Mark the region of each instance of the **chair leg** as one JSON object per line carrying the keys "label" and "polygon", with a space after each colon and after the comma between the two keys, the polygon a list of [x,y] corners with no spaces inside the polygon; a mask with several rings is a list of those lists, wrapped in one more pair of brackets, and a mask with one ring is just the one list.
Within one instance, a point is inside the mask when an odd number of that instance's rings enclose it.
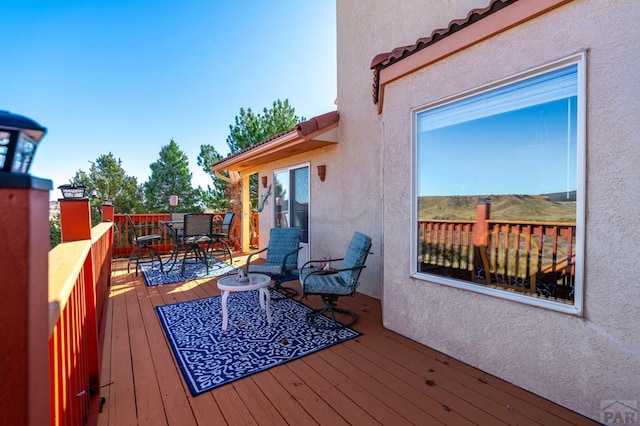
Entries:
{"label": "chair leg", "polygon": [[[356,322],[357,318],[356,314],[349,310],[337,307],[335,303],[339,297],[331,295],[329,296],[321,295],[324,302],[324,307],[322,308],[313,310],[306,314],[307,320],[312,325],[317,328],[331,330],[335,330],[352,326]],[[330,314],[330,318],[334,324],[330,325],[326,325],[320,324],[316,321],[319,316],[326,314]],[[351,320],[346,323],[342,323],[337,320],[335,316],[336,313],[350,316]]]}
{"label": "chair leg", "polygon": [[[229,258],[229,264],[232,265],[233,263],[232,252],[230,246],[224,240],[220,239],[216,239],[211,243],[210,248],[211,255],[213,256],[213,252],[214,253],[218,251],[222,251],[226,257],[227,254]],[[219,249],[215,248],[216,243],[217,244],[221,244],[223,248]],[[225,259],[224,256],[223,259]]]}
{"label": "chair leg", "polygon": [[190,252],[193,252],[193,258],[197,264],[197,262],[204,262],[206,268],[206,272],[208,276],[209,270],[209,264],[206,252],[207,251],[203,249],[198,245],[194,245],[190,246],[185,250],[181,266],[181,275],[184,276],[185,268],[185,264],[187,263],[188,257],[187,257]]}
{"label": "chair leg", "polygon": [[127,271],[130,272],[130,266],[135,257],[135,266],[136,276],[138,276],[138,272],[139,268],[140,260],[145,255],[145,250],[148,251],[152,264],[156,259],[159,263],[161,272],[163,271],[163,267],[162,260],[156,248],[149,244],[145,244],[141,245],[136,245],[133,249],[129,257],[128,262],[128,266]]}
{"label": "chair leg", "polygon": [[[285,296],[285,298],[290,298],[294,297],[299,293],[294,288],[286,287],[282,286],[282,284],[279,280],[273,279],[274,284],[272,290],[274,290]],[[272,300],[281,300],[282,298],[273,299],[272,297]]]}
{"label": "chair leg", "polygon": [[[135,257],[136,262],[139,256],[140,248],[138,245],[134,245],[134,247],[133,247],[130,255],[128,261],[128,265],[127,272],[130,273],[130,266]],[[137,274],[137,269],[136,271],[136,276]]]}

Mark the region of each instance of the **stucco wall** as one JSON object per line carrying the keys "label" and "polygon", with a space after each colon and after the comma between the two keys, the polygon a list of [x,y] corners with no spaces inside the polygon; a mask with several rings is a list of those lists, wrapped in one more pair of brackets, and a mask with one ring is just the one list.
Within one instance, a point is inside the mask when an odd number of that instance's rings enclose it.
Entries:
{"label": "stucco wall", "polygon": [[[310,205],[309,210],[310,225],[309,234],[309,249],[311,259],[318,259],[324,256],[336,258],[342,257],[354,231],[359,231],[371,236],[373,241],[372,252],[361,275],[358,291],[380,299],[382,285],[381,262],[381,232],[380,223],[381,207],[379,203],[380,198],[377,179],[371,179],[377,172],[379,165],[377,158],[366,157],[359,152],[360,146],[345,143],[341,140],[338,144],[329,146],[267,164],[255,171],[268,177],[269,184],[273,183],[273,171],[301,164],[309,164]],[[274,225],[273,192],[260,215],[260,235],[264,236],[260,241],[260,248],[264,248],[268,242],[269,229]],[[326,165],[326,177],[324,182],[320,181],[316,166],[321,164]],[[260,186],[260,195],[267,191]]]}
{"label": "stucco wall", "polygon": [[[363,162],[369,175],[361,202],[384,207],[380,218],[384,243],[383,280],[383,314],[386,327],[598,420],[602,400],[640,400],[640,284],[638,280],[640,252],[637,235],[640,224],[640,143],[636,122],[640,114],[640,92],[637,80],[640,64],[635,48],[640,38],[640,2],[629,0],[610,2],[577,0],[392,83],[386,87],[383,115],[379,115],[371,99],[373,77],[368,64],[376,54],[409,44],[456,19],[465,17],[469,9],[486,6],[489,0],[448,2],[416,0],[368,2],[338,0],[338,103],[341,116],[341,142],[364,155],[342,160],[337,167],[343,173],[348,163],[371,157]],[[586,243],[584,317],[578,317],[410,278],[411,210],[411,109],[433,101],[587,49],[587,150]],[[347,173],[344,182],[351,182],[354,175]]]}
{"label": "stucco wall", "polygon": [[[401,223],[396,216],[383,216],[382,182],[387,176],[396,174],[398,170],[390,169],[383,162],[383,147],[382,142],[383,124],[372,101],[372,72],[369,68],[371,60],[375,55],[401,45],[411,44],[429,29],[448,24],[450,12],[456,17],[463,16],[472,8],[485,6],[484,1],[439,2],[409,1],[400,0],[363,2],[358,0],[337,0],[337,105],[340,116],[340,146],[335,155],[327,154],[327,181],[316,190],[327,202],[317,207],[324,210],[314,220],[323,239],[318,242],[322,246],[343,251],[354,229],[368,234],[373,238],[372,253],[367,260],[367,267],[363,272],[359,291],[377,298],[383,298],[382,260],[387,249],[382,244],[383,230],[390,225],[400,225],[408,230],[408,223]],[[399,190],[408,191],[407,184]],[[446,7],[453,8],[445,14]]]}

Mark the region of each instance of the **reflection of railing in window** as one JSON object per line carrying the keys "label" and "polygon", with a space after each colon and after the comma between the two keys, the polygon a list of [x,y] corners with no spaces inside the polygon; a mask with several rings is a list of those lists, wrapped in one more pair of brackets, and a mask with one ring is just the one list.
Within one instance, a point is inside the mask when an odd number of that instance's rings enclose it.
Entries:
{"label": "reflection of railing in window", "polygon": [[276,229],[277,228],[289,227],[288,213],[289,215],[288,209],[289,203],[287,199],[282,200],[282,197],[276,197],[275,225]]}
{"label": "reflection of railing in window", "polygon": [[492,287],[568,302],[573,302],[575,279],[575,223],[559,222],[547,222],[501,221],[488,219],[479,205],[476,221],[432,220],[418,222],[419,261],[419,271],[449,277],[466,280]]}
{"label": "reflection of railing in window", "polygon": [[292,225],[300,228],[300,238],[301,242],[306,243],[308,242],[308,203],[304,203],[294,202],[294,217],[292,217],[293,222]]}

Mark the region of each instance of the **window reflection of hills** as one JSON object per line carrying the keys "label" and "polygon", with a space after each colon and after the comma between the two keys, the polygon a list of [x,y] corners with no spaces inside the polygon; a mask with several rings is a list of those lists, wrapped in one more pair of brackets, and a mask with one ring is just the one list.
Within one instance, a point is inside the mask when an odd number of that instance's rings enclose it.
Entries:
{"label": "window reflection of hills", "polygon": [[476,220],[476,208],[480,199],[488,199],[491,205],[491,219],[500,220],[554,222],[576,222],[576,191],[570,191],[537,195],[484,195],[462,196],[423,196],[418,198],[418,221],[433,220],[449,220],[472,221]]}

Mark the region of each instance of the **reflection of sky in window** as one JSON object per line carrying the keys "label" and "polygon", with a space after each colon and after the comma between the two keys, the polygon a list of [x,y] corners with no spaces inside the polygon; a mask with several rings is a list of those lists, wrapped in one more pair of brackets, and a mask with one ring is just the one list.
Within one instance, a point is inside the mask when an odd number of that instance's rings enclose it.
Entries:
{"label": "reflection of sky in window", "polygon": [[[539,194],[576,190],[576,97],[567,98],[549,102],[423,132],[419,135],[418,148],[418,195],[446,195]],[[571,121],[571,129],[568,142],[567,127],[569,113]]]}
{"label": "reflection of sky in window", "polygon": [[309,175],[307,166],[303,168],[297,169],[294,171],[295,187],[296,191],[295,192],[296,201],[299,203],[309,203],[308,184],[308,177]]}
{"label": "reflection of sky in window", "polygon": [[280,197],[282,201],[288,199],[289,193],[289,178],[288,180],[289,174],[287,170],[283,172],[278,172],[274,173],[274,178],[275,192],[274,190],[275,197]]}

